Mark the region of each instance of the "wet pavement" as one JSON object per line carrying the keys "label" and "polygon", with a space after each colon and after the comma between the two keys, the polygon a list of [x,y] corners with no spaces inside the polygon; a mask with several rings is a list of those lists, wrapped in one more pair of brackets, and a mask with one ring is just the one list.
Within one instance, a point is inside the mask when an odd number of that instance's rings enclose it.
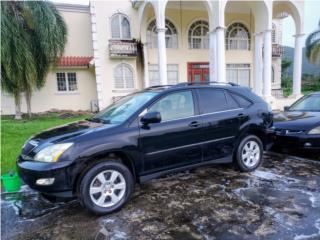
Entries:
{"label": "wet pavement", "polygon": [[292,239],[296,240],[307,239],[320,239],[320,162],[308,160],[296,157],[269,154],[265,157],[263,166],[251,173],[241,173],[235,170],[230,166],[219,166],[200,168],[191,172],[185,172],[151,181],[136,188],[135,194],[130,201],[122,210],[110,215],[99,217],[90,214],[81,208],[77,200],[66,203],[51,203],[43,199],[35,192],[25,187],[18,193],[2,194],[1,199],[2,226],[1,231],[2,239],[175,239]]}

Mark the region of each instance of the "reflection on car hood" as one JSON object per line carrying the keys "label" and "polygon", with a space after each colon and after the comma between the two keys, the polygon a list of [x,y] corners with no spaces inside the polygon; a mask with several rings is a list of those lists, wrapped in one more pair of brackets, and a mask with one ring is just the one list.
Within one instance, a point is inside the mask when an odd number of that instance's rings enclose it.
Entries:
{"label": "reflection on car hood", "polygon": [[80,120],[82,121],[75,122],[65,125],[64,125],[49,129],[38,134],[33,137],[33,139],[39,142],[46,141],[53,142],[57,142],[65,140],[92,131],[97,128],[102,127],[108,127],[115,126],[110,124],[105,124],[87,121],[88,120]]}
{"label": "reflection on car hood", "polygon": [[277,114],[274,114],[274,127],[280,129],[296,130],[303,131],[308,130],[320,124],[320,112],[311,112],[293,111],[289,111],[287,112],[281,112]]}

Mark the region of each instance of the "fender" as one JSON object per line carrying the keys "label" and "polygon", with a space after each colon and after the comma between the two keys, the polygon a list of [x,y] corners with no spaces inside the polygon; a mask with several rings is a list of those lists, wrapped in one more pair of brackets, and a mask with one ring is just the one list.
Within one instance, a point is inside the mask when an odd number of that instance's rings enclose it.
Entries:
{"label": "fender", "polygon": [[252,123],[251,121],[251,123],[244,125],[241,126],[239,130],[240,130],[238,136],[237,134],[237,139],[235,145],[236,146],[238,145],[243,136],[249,133],[256,135],[260,138],[263,144],[263,147],[265,151],[267,143],[267,138],[265,135],[267,129],[261,126],[256,123]]}
{"label": "fender", "polygon": [[135,169],[134,167],[135,172],[139,172],[141,169],[143,165],[142,161],[143,157],[141,153],[136,145],[129,141],[113,141],[109,140],[109,141],[101,143],[102,144],[92,146],[83,150],[79,155],[80,160],[81,159],[87,159],[86,162],[95,159],[104,158],[102,157],[106,156],[111,153],[116,153],[123,154],[126,158],[130,160],[135,167]]}

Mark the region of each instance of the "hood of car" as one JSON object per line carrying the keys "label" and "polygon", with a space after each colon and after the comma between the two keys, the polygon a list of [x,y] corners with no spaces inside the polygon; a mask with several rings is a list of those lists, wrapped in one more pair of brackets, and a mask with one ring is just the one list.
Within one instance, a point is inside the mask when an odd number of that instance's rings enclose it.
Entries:
{"label": "hood of car", "polygon": [[63,140],[79,135],[96,128],[103,126],[103,124],[101,123],[90,122],[86,120],[80,120],[82,121],[75,122],[68,124],[49,129],[39,133],[34,136],[33,139],[36,139],[41,141],[51,139],[54,141],[63,139]]}
{"label": "hood of car", "polygon": [[281,112],[277,114],[274,114],[274,128],[279,129],[284,129],[301,131],[305,131],[310,129],[320,124],[320,112],[313,112],[293,111],[289,111],[285,112]]}
{"label": "hood of car", "polygon": [[38,147],[44,146],[48,144],[56,143],[64,141],[90,132],[95,131],[101,128],[110,128],[115,126],[112,124],[106,124],[89,121],[85,120],[75,122],[46,130],[35,135],[26,143],[22,150],[22,154],[28,154],[32,150]]}

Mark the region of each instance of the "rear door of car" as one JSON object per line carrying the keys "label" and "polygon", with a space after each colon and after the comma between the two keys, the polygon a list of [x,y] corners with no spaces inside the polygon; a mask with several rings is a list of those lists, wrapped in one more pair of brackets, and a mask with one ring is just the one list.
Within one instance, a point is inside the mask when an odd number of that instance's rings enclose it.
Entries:
{"label": "rear door of car", "polygon": [[239,120],[242,116],[242,109],[234,99],[230,97],[227,91],[221,88],[202,88],[197,90],[197,96],[199,103],[199,110],[202,118],[205,141],[203,145],[204,149],[203,158],[204,161],[209,161],[215,159],[219,159],[229,157],[233,154],[235,140],[239,130]]}
{"label": "rear door of car", "polygon": [[202,123],[199,114],[194,91],[190,90],[182,90],[169,93],[161,98],[148,108],[148,111],[159,111],[163,120],[159,123],[150,124],[147,126],[140,125],[139,147],[144,156],[144,170],[143,175],[184,166],[198,163],[202,161],[202,147],[201,142],[203,141],[204,137],[201,131]]}

